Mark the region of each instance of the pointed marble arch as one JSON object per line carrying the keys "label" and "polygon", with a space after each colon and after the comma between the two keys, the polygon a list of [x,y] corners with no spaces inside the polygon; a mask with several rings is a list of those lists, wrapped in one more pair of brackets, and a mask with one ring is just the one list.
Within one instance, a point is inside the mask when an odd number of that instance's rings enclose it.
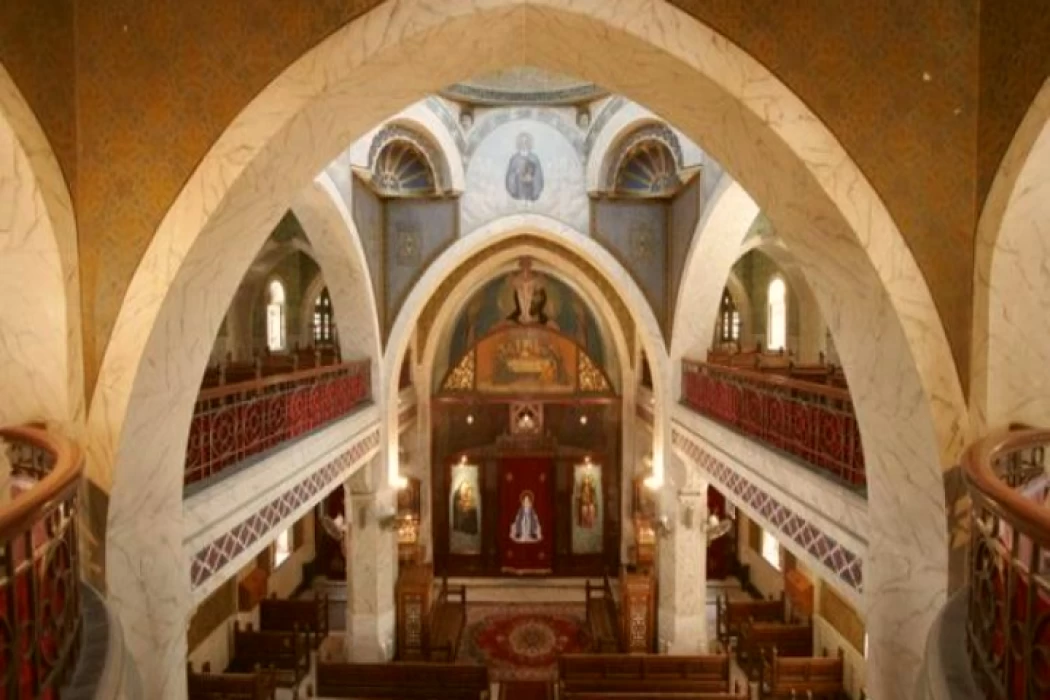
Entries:
{"label": "pointed marble arch", "polygon": [[[752,302],[749,292],[735,271],[730,269],[726,282],[726,286],[732,299],[740,318],[740,336],[738,342],[740,347],[745,348],[752,344],[754,335]],[[712,329],[712,339],[717,335],[717,327]]]}
{"label": "pointed marble arch", "polygon": [[1038,426],[1050,425],[1050,96],[1050,80],[1043,85],[1017,129],[1001,163],[986,200],[977,229],[974,289],[975,293],[973,332],[973,374],[971,384],[971,408],[982,429],[995,428],[1016,421]]}
{"label": "pointed marble arch", "polygon": [[[503,241],[521,238],[520,245],[504,248],[494,253],[462,277],[443,301],[432,323],[433,332],[428,335],[426,346],[420,349],[419,365],[423,368],[419,385],[430,390],[434,379],[432,372],[439,352],[443,349],[450,327],[463,305],[479,287],[507,269],[512,262],[523,256],[528,256],[560,275],[559,279],[578,293],[601,321],[603,331],[607,330],[617,357],[617,368],[621,393],[628,391],[625,379],[631,372],[630,342],[624,333],[633,330],[622,327],[611,305],[597,285],[580,269],[557,252],[535,246],[536,239],[549,240],[568,251],[580,252],[580,241],[591,241],[588,237],[555,220],[534,215],[525,217],[524,227],[518,217],[496,221],[461,240],[475,239],[470,249],[449,250],[449,259],[441,257],[433,264],[441,264],[444,273],[436,276],[438,282],[475,255]],[[401,309],[407,318],[418,318],[434,292],[423,289],[411,308],[407,302]],[[622,268],[611,274],[601,269],[608,279],[620,279],[618,273],[627,274]],[[387,362],[396,361],[389,348]],[[404,356],[408,346],[404,344],[399,355]]]}
{"label": "pointed marble arch", "polygon": [[[643,293],[630,275],[609,251],[592,238],[555,219],[537,214],[504,216],[461,237],[435,260],[412,289],[394,322],[384,358],[383,394],[385,400],[390,478],[397,479],[396,446],[398,407],[394,398],[398,393],[398,375],[421,313],[443,280],[464,262],[479,253],[502,242],[527,235],[535,239],[548,240],[588,260],[619,293],[634,322],[639,342],[649,358],[654,374],[654,395],[657,399],[657,415],[667,417],[667,432],[654,428],[654,455],[662,450],[665,441],[669,441],[669,409],[671,398],[671,386],[657,381],[656,377],[666,375],[667,355],[656,318]],[[554,253],[524,243],[495,254],[457,284],[449,298],[462,298],[475,285],[493,274],[495,267],[525,252],[551,266],[568,271],[575,270]],[[628,391],[631,364],[628,341],[608,302],[595,284],[581,274],[570,278],[580,286],[587,300],[595,303],[612,335],[619,359],[623,390]],[[426,346],[420,350],[422,367],[432,368],[438,345],[436,332],[429,335]],[[446,303],[441,306],[433,326],[437,330],[447,323],[455,305]],[[426,374],[416,384],[429,393],[432,377]]]}
{"label": "pointed marble arch", "polygon": [[[618,107],[608,120],[599,124],[595,121],[595,128],[600,128],[588,150],[587,157],[585,180],[588,192],[602,191],[607,188],[608,171],[612,165],[609,161],[619,144],[637,130],[652,125],[666,125],[678,137],[678,133],[674,124],[666,123],[658,116],[641,105],[634,102],[626,102]],[[682,152],[682,165],[692,165],[701,160],[704,155],[695,145],[679,138],[679,146]]]}
{"label": "pointed marble arch", "polygon": [[270,83],[237,117],[208,152],[162,221],[129,286],[102,364],[88,420],[89,459],[93,470],[110,483],[107,579],[150,696],[183,696],[188,571],[180,556],[182,461],[196,387],[237,275],[299,190],[333,158],[372,126],[443,85],[520,61],[592,81],[650,108],[698,143],[750,191],[801,261],[831,326],[858,402],[862,436],[869,447],[869,501],[883,519],[873,519],[866,577],[870,642],[869,689],[875,698],[909,695],[921,659],[924,634],[946,595],[946,558],[942,465],[953,464],[964,442],[966,408],[944,332],[921,274],[891,217],[859,169],[817,116],[762,65],[716,32],[668,3],[645,0],[467,0],[386,2],[331,35]]}
{"label": "pointed marble arch", "polygon": [[796,360],[803,363],[817,362],[821,344],[826,329],[820,307],[805,276],[791,252],[778,237],[772,240],[757,237],[746,243],[738,255],[738,259],[750,251],[757,251],[765,255],[776,264],[786,279],[790,292],[794,294],[800,306],[799,315],[799,346],[794,348]]}
{"label": "pointed marble arch", "polygon": [[339,335],[341,356],[344,360],[372,358],[372,379],[373,397],[378,388],[379,364],[382,357],[377,308],[371,285],[366,257],[353,219],[335,183],[323,172],[312,184],[300,192],[293,201],[291,209],[298,219],[311,244],[322,277],[331,297],[333,316]]}
{"label": "pointed marble arch", "polygon": [[4,299],[0,320],[0,426],[43,420],[69,435],[80,437],[84,418],[84,395],[77,235],[72,202],[60,167],[42,128],[7,71],[0,64],[0,298]]}

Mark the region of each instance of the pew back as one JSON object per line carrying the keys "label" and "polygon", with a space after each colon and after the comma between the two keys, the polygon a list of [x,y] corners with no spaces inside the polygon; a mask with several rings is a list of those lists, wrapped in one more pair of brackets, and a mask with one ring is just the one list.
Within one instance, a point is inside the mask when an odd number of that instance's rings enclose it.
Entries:
{"label": "pew back", "polygon": [[671,656],[648,654],[568,654],[558,658],[560,694],[579,693],[604,693],[608,698],[610,693],[623,692],[639,694],[666,693],[724,693],[730,690],[729,657],[721,655],[695,656]]}
{"label": "pew back", "polygon": [[316,669],[317,695],[321,697],[342,698],[397,698],[401,700],[486,700],[490,694],[487,667],[439,663],[401,662],[369,664],[345,663],[328,663],[319,661]]}
{"label": "pew back", "polygon": [[764,622],[785,622],[785,609],[783,593],[779,598],[772,600],[729,600],[727,596],[723,595],[716,600],[716,633],[725,648],[729,648],[730,639],[739,635],[742,624],[748,620]]}
{"label": "pew back", "polygon": [[221,674],[211,673],[210,666],[206,663],[200,673],[194,671],[191,664],[187,665],[187,683],[189,700],[273,700],[276,696],[276,678],[272,672],[260,670],[251,673]]}
{"label": "pew back", "polygon": [[760,686],[764,697],[789,697],[793,695],[820,697],[837,697],[844,692],[844,663],[841,649],[837,657],[786,658],[781,656],[775,648],[771,653],[764,653]]}
{"label": "pew back", "polygon": [[278,684],[295,688],[309,671],[309,647],[303,634],[296,631],[286,632],[256,631],[250,624],[243,630],[238,622],[234,624],[234,658],[228,670],[235,672],[245,672],[259,667],[277,671]]}
{"label": "pew back", "polygon": [[307,634],[312,648],[317,648],[329,632],[328,597],[326,595],[304,600],[290,600],[278,599],[274,596],[259,602],[260,626],[262,631],[289,632],[300,630]]}

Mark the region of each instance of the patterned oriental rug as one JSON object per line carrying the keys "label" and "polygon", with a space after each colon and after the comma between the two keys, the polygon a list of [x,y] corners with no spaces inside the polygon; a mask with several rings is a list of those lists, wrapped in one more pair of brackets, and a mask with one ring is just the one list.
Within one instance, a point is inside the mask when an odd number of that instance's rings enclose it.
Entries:
{"label": "patterned oriental rug", "polygon": [[586,629],[584,606],[560,603],[538,604],[468,604],[466,625],[457,662],[487,664],[492,682],[524,681],[547,682],[556,680],[558,655],[588,651],[590,642]]}

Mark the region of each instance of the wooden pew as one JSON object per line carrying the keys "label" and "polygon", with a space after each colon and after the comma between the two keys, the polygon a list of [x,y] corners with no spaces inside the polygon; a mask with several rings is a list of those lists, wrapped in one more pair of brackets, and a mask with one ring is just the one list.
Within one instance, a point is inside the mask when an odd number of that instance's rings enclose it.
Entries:
{"label": "wooden pew", "polygon": [[200,673],[195,672],[192,665],[187,663],[188,700],[275,700],[277,681],[273,672],[260,670],[249,673],[236,673],[216,674],[211,672],[210,664],[204,663]]}
{"label": "wooden pew", "polygon": [[775,647],[780,655],[786,657],[813,657],[813,629],[811,624],[786,624],[779,622],[758,622],[749,619],[741,627],[736,649],[738,661],[750,679],[760,675],[763,653],[771,653]]}
{"label": "wooden pew", "polygon": [[763,352],[758,354],[757,363],[757,368],[764,373],[789,376],[792,362],[789,354],[783,350],[770,353]]}
{"label": "wooden pew", "polygon": [[270,598],[260,601],[260,627],[262,631],[287,632],[301,631],[306,634],[310,647],[315,650],[329,634],[328,599],[327,595],[301,600],[286,600],[276,598],[276,594],[272,594]]}
{"label": "wooden pew", "polygon": [[601,697],[613,698],[613,693],[631,693],[663,698],[665,693],[708,694],[730,693],[730,668],[729,657],[725,655],[687,656],[673,656],[649,654],[566,654],[558,659],[559,698],[579,698],[581,693],[597,694]]}
{"label": "wooden pew", "polygon": [[789,370],[789,377],[795,380],[821,384],[827,384],[830,376],[833,371],[829,366],[822,364],[798,364],[792,363]]}
{"label": "wooden pew", "polygon": [[780,656],[774,647],[772,653],[764,653],[759,687],[760,697],[779,700],[799,697],[816,700],[823,699],[835,700],[845,696],[844,673],[844,662],[841,649],[836,657],[787,658]]}
{"label": "wooden pew", "polygon": [[716,634],[724,650],[729,651],[733,640],[738,638],[742,624],[749,619],[760,622],[784,622],[786,614],[783,592],[779,598],[767,600],[738,600],[730,601],[726,595],[719,596],[716,600]]}
{"label": "wooden pew", "polygon": [[711,693],[703,692],[698,693],[692,692],[661,692],[657,691],[629,692],[603,691],[599,692],[579,691],[569,691],[560,696],[558,700],[751,700],[746,688],[742,689],[738,683],[734,683],[732,692],[715,692]]}
{"label": "wooden pew", "polygon": [[585,582],[586,622],[592,641],[592,649],[598,653],[615,653],[621,651],[621,645],[618,632],[619,617],[611,583],[607,575],[603,575],[602,586],[593,586],[589,579]]}
{"label": "wooden pew", "polygon": [[318,697],[343,698],[396,698],[400,700],[488,700],[490,688],[487,668],[483,666],[461,665],[439,663],[401,662],[368,664],[319,662],[316,669],[316,693]]}
{"label": "wooden pew", "polygon": [[260,376],[267,377],[293,373],[297,370],[297,359],[295,355],[281,354],[268,354],[260,357]]}
{"label": "wooden pew", "polygon": [[298,697],[297,691],[300,683],[308,674],[310,665],[310,648],[305,635],[298,631],[284,632],[270,632],[256,631],[250,623],[243,630],[239,623],[235,623],[233,639],[233,659],[227,669],[227,673],[244,673],[259,668],[275,671],[278,685],[293,688],[293,699]]}
{"label": "wooden pew", "polygon": [[432,605],[428,639],[429,647],[426,651],[426,658],[433,661],[443,661],[451,663],[456,659],[466,620],[466,589],[464,585],[450,587],[445,577],[442,581],[440,590]]}

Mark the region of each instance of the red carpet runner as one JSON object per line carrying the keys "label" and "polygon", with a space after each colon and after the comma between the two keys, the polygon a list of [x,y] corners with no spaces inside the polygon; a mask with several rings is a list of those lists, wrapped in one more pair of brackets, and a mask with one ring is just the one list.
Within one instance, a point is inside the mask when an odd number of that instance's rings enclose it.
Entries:
{"label": "red carpet runner", "polygon": [[545,682],[525,682],[517,681],[501,685],[501,696],[500,700],[551,700],[550,689],[550,684]]}

